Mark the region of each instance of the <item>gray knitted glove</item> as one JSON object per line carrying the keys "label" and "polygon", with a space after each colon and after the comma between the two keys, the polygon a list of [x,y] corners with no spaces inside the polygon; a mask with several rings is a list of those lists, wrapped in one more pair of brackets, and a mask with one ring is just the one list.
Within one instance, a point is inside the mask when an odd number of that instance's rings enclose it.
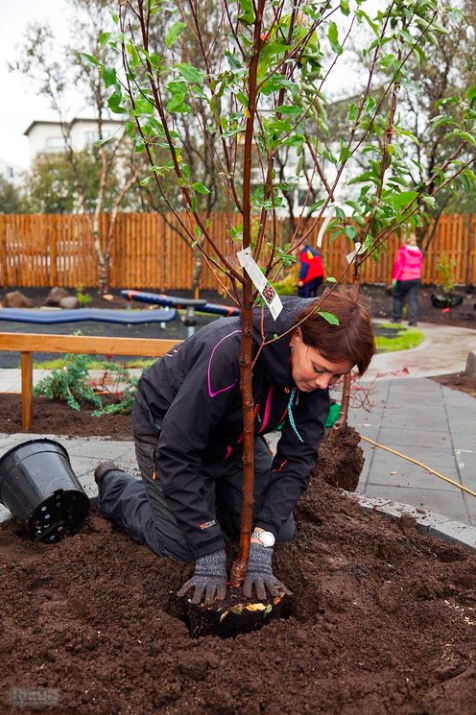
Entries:
{"label": "gray knitted glove", "polygon": [[181,588],[177,594],[180,598],[184,596],[192,589],[195,589],[192,598],[192,604],[198,604],[204,599],[205,604],[211,604],[215,599],[222,600],[226,597],[227,587],[226,554],[224,549],[197,559],[194,575]]}
{"label": "gray knitted glove", "polygon": [[273,548],[269,547],[265,547],[260,544],[251,543],[248,566],[248,570],[244,581],[243,590],[245,598],[252,598],[252,592],[254,587],[259,600],[265,600],[267,596],[266,588],[273,597],[286,595],[291,595],[291,591],[273,575],[272,566]]}

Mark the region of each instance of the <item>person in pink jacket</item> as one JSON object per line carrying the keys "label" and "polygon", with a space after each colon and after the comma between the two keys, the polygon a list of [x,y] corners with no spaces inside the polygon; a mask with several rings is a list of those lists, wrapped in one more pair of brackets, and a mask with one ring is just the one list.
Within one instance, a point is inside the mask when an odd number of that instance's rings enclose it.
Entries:
{"label": "person in pink jacket", "polygon": [[412,233],[407,240],[406,244],[401,247],[398,252],[395,259],[393,269],[393,284],[394,288],[393,297],[393,303],[392,322],[400,323],[402,318],[403,303],[406,297],[408,301],[409,317],[409,326],[417,325],[418,319],[418,294],[421,284],[423,255],[417,244],[416,236]]}

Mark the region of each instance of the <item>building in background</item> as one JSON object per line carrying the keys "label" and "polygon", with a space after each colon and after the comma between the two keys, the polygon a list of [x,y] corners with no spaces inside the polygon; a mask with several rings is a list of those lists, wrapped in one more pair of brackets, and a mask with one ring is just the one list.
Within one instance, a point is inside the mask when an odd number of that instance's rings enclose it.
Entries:
{"label": "building in background", "polygon": [[[30,161],[31,165],[39,154],[61,153],[67,149],[61,123],[56,121],[33,121],[23,134],[28,137]],[[93,148],[99,138],[98,124],[96,119],[80,118],[74,118],[70,124],[70,135],[72,150],[79,151]],[[103,119],[103,138],[111,136],[123,126],[123,122],[107,119]]]}
{"label": "building in background", "polygon": [[18,187],[22,184],[24,180],[25,170],[21,167],[14,164],[10,162],[5,161],[0,158],[0,174],[3,178],[14,186]]}

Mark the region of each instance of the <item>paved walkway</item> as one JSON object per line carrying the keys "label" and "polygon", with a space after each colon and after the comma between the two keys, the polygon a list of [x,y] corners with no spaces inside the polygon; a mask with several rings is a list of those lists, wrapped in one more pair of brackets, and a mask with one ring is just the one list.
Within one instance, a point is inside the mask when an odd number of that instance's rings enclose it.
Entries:
{"label": "paved walkway", "polygon": [[390,378],[425,377],[453,373],[464,370],[468,353],[476,350],[476,331],[471,329],[437,325],[428,323],[419,323],[417,328],[425,334],[425,341],[415,349],[397,352],[377,354],[372,361],[371,365],[365,377],[366,381],[378,378]]}
{"label": "paved walkway", "polygon": [[[424,344],[415,350],[376,356],[364,385],[369,391],[370,409],[352,408],[349,422],[365,436],[417,459],[476,492],[476,399],[463,393],[452,390],[420,376],[424,374],[446,374],[464,369],[468,351],[476,349],[476,332],[471,330],[422,325],[427,338]],[[476,498],[470,496],[415,465],[363,442],[366,461],[358,488],[362,494],[405,503],[442,514],[448,519],[476,525]],[[97,494],[92,475],[95,466],[100,460],[113,459],[123,468],[138,476],[133,443],[98,439],[71,439],[67,437],[51,436],[62,442],[70,454],[75,472],[90,496]],[[18,370],[2,370],[0,374],[0,391],[20,391],[20,375]],[[0,455],[19,442],[44,435],[24,434],[6,435],[0,433]],[[8,516],[8,512],[0,507],[0,521]],[[35,371],[35,381],[41,377],[44,371]]]}

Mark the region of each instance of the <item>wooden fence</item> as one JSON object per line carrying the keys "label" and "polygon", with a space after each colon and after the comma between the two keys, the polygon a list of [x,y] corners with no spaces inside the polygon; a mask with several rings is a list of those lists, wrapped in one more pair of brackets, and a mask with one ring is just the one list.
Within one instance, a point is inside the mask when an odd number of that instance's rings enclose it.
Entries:
{"label": "wooden fence", "polygon": [[[70,287],[84,286],[91,287],[97,284],[97,268],[92,239],[85,215],[0,215],[0,279],[3,287],[14,286],[27,287],[60,285]],[[172,227],[178,224],[174,215],[124,213],[119,215],[116,226],[112,251],[111,286],[117,288],[145,288],[165,290],[190,288],[193,269],[193,257],[189,248]],[[441,218],[436,229],[436,233],[424,262],[424,283],[435,283],[438,279],[437,265],[444,254],[456,263],[455,277],[458,284],[476,283],[476,215],[448,215]],[[362,280],[370,283],[390,281],[394,256],[398,247],[398,238],[393,235],[377,261],[369,260],[363,265]],[[328,275],[338,277],[346,267],[345,256],[350,250],[350,243],[342,236],[330,245],[326,236],[322,252]],[[211,216],[211,230],[216,241],[225,254],[231,256],[234,250],[231,239],[227,237],[227,218],[225,214],[216,214]],[[209,268],[205,267],[201,283],[202,289],[216,289],[219,285]],[[286,242],[287,222],[282,218],[278,223],[281,242]],[[102,218],[104,230],[110,217],[106,214]],[[314,245],[318,228],[309,239]]]}

